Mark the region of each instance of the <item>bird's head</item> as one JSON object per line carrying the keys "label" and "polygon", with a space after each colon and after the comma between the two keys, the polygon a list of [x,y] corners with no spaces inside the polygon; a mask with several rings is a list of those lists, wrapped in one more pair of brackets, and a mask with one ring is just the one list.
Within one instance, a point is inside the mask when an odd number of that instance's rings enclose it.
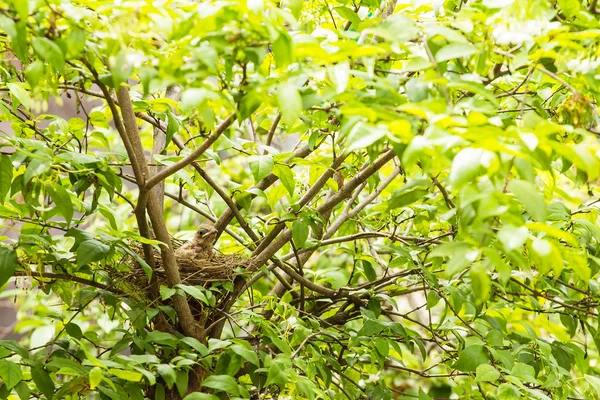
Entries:
{"label": "bird's head", "polygon": [[197,243],[201,243],[209,246],[213,245],[216,239],[218,231],[211,225],[207,223],[203,223],[198,229],[195,236],[195,240]]}

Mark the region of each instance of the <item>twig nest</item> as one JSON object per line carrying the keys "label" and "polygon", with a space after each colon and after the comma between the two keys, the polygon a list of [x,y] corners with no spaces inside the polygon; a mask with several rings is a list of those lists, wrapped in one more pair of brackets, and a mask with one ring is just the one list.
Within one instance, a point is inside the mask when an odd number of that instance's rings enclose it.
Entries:
{"label": "twig nest", "polygon": [[[213,282],[231,281],[250,266],[250,259],[240,254],[224,254],[216,253],[208,258],[198,257],[188,257],[176,256],[180,276],[183,284],[193,286],[208,286]],[[129,273],[118,272],[119,268],[114,268],[120,282],[129,286],[128,292],[135,291],[149,292],[150,288],[146,273],[139,260],[144,259],[143,246],[136,241],[130,248],[138,257],[130,255],[125,258],[121,262],[129,267]],[[157,249],[153,249],[155,272],[159,285],[166,285],[167,281],[160,253]],[[176,249],[181,246],[181,242],[174,240],[173,243]]]}

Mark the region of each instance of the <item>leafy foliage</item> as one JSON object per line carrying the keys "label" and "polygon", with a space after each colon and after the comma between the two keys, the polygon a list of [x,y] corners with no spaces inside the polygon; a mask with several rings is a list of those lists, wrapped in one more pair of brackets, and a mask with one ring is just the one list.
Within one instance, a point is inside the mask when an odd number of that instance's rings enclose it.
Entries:
{"label": "leafy foliage", "polygon": [[[146,1],[0,0],[0,45],[3,51],[0,117],[6,129],[0,140],[0,218],[18,234],[4,236],[0,254],[0,286],[15,276],[18,288],[4,290],[3,297],[16,296],[21,316],[15,330],[26,335],[21,342],[0,340],[0,398],[203,399],[249,398],[348,399],[563,399],[600,397],[598,304],[600,300],[599,160],[597,101],[600,95],[599,28],[597,1],[548,0],[408,2],[392,1]],[[219,233],[216,250],[248,259],[231,280],[192,281],[179,270],[172,243],[192,238],[199,223],[210,219]],[[48,105],[63,105],[74,115],[65,116]],[[143,284],[132,278],[142,268]]]}

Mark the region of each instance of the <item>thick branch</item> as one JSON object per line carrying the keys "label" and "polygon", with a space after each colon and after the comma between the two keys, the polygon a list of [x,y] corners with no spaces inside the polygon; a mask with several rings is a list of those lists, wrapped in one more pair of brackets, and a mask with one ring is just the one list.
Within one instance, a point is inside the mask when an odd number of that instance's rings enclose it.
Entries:
{"label": "thick branch", "polygon": [[189,165],[200,157],[218,138],[223,132],[231,126],[236,119],[236,115],[234,112],[224,120],[205,140],[202,144],[186,157],[178,162],[164,169],[157,174],[153,176],[146,183],[144,190],[147,191],[160,182],[185,167]]}
{"label": "thick branch", "polygon": [[[166,142],[166,132],[159,126],[154,126],[153,131],[153,146],[151,158],[153,161],[154,155],[159,154],[165,150]],[[177,86],[169,86],[166,91],[165,96],[166,98],[177,101],[180,98],[181,88]],[[154,190],[160,206],[164,209],[164,180],[159,182]],[[161,165],[157,165],[151,171],[154,176],[161,172],[165,167]]]}
{"label": "thick branch", "polygon": [[[334,160],[328,169],[323,173],[298,202],[298,210],[305,206],[308,202],[312,200],[325,185],[329,179],[331,179],[336,171],[345,159],[348,154],[344,154]],[[258,246],[254,253],[256,255],[266,248],[277,236],[285,227],[285,222],[279,222],[269,233],[265,239]]]}
{"label": "thick branch", "polygon": [[[170,237],[163,218],[163,211],[159,204],[156,196],[147,196],[147,203],[148,214],[150,218],[156,239],[162,242],[161,249],[161,257],[169,288],[182,283],[180,276]],[[143,150],[139,135],[136,119],[133,109],[128,89],[122,86],[117,93],[119,102],[125,123],[126,135],[131,142],[136,148],[131,150],[133,155],[138,154],[143,154]],[[188,303],[185,297],[177,294],[172,297],[174,306],[180,321],[181,327],[186,335],[194,337],[198,339],[203,339],[204,334],[199,325],[195,322]],[[148,168],[144,158],[137,158],[131,162],[139,163],[138,168],[142,169],[145,175],[148,176]],[[145,213],[145,207],[141,207],[139,200],[135,211],[138,218]],[[149,188],[145,185],[140,187],[140,194],[143,188]]]}

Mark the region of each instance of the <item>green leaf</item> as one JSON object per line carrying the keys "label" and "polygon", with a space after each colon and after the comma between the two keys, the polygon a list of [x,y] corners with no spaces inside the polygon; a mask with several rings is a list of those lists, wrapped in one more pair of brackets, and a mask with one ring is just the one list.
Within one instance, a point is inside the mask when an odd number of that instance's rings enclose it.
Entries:
{"label": "green leaf", "polygon": [[174,134],[178,132],[180,129],[180,123],[176,116],[173,113],[169,112],[167,114],[167,122],[166,141],[165,146],[163,150],[165,150],[171,142]]}
{"label": "green leaf", "polygon": [[500,377],[500,373],[492,365],[486,364],[480,364],[476,369],[476,381],[483,382],[496,382]]}
{"label": "green leaf", "polygon": [[259,366],[259,361],[257,353],[255,351],[240,344],[235,344],[230,347],[233,352],[239,355],[244,359],[249,362],[257,366]]}
{"label": "green leaf", "polygon": [[68,225],[70,224],[74,213],[73,205],[69,193],[66,189],[59,185],[55,185],[51,187],[49,192],[52,199],[61,214],[65,219]]}
{"label": "green leaf", "polygon": [[168,299],[174,295],[175,293],[176,295],[176,289],[167,287],[168,286],[161,285],[159,290],[160,292],[161,298],[163,301]]}
{"label": "green leaf", "polygon": [[286,83],[279,85],[277,93],[277,99],[279,108],[281,112],[283,122],[290,126],[296,122],[300,116],[303,109],[302,98],[297,88],[293,85]]}
{"label": "green leaf", "polygon": [[108,370],[108,372],[121,379],[133,382],[140,382],[143,376],[141,373],[132,371],[131,371],[112,368]]}
{"label": "green leaf", "polygon": [[430,290],[427,295],[426,304],[427,309],[431,309],[432,308],[439,303],[440,299],[441,299],[439,295],[434,290]]}
{"label": "green leaf", "polygon": [[272,156],[266,155],[261,156],[254,156],[248,157],[248,162],[256,183],[257,183],[269,175],[273,170],[274,166],[274,162]]}
{"label": "green leaf", "polygon": [[586,374],[585,377],[586,381],[592,386],[598,395],[600,395],[600,378],[595,376],[589,375]]}
{"label": "green leaf", "polygon": [[465,148],[458,153],[453,160],[449,179],[451,184],[456,187],[459,187],[475,178],[480,172],[483,167],[489,167],[496,156],[491,152],[478,148]]}
{"label": "green leaf", "polygon": [[489,361],[489,356],[488,356],[484,346],[480,345],[471,345],[463,350],[460,354],[459,358],[453,367],[462,372],[475,372],[478,366],[482,364],[487,364]]}
{"label": "green leaf", "polygon": [[[189,113],[200,108],[205,105],[205,104],[208,99],[208,93],[205,89],[197,88],[191,88],[184,91],[181,96],[181,111],[184,113]],[[167,123],[171,124],[170,119]]]}
{"label": "green leaf", "polygon": [[29,400],[31,395],[31,390],[27,384],[23,381],[20,381],[14,388],[18,395],[21,400]]}
{"label": "green leaf", "polygon": [[435,54],[435,58],[437,62],[442,62],[458,58],[468,57],[478,52],[477,50],[473,45],[469,45],[460,43],[452,43],[443,47]]}
{"label": "green leaf", "polygon": [[506,400],[517,400],[521,398],[521,396],[519,390],[514,386],[508,383],[502,383],[498,388],[497,392],[497,396],[499,399]]}
{"label": "green leaf", "polygon": [[23,177],[24,183],[28,183],[34,176],[40,176],[44,174],[50,170],[51,166],[49,160],[45,157],[41,157],[39,158],[35,158],[31,161],[27,167]]}
{"label": "green leaf", "polygon": [[132,73],[133,67],[127,58],[127,54],[125,50],[121,50],[117,55],[109,58],[109,68],[111,75],[113,88],[118,88],[122,83],[127,81]]}
{"label": "green leaf", "polygon": [[391,210],[393,209],[407,206],[419,200],[424,198],[429,192],[427,190],[419,189],[410,191],[399,194],[394,193],[390,199],[388,205],[388,209]]}
{"label": "green leaf", "polygon": [[240,394],[238,385],[236,381],[233,377],[226,375],[212,375],[207,377],[203,383],[203,386],[213,389],[219,390],[236,396]]}
{"label": "green leaf", "polygon": [[296,248],[302,248],[308,238],[309,234],[309,228],[308,224],[303,221],[297,220],[292,223],[292,237]]}
{"label": "green leaf", "polygon": [[273,171],[273,172],[279,179],[290,195],[293,196],[294,194],[296,182],[294,178],[294,175],[290,167],[286,165],[275,165]]}
{"label": "green leaf", "polygon": [[178,288],[182,290],[189,295],[198,300],[206,304],[209,304],[210,302],[206,292],[201,288],[196,286],[191,286],[179,284],[180,285],[176,285],[176,288]]}
{"label": "green leaf", "polygon": [[16,107],[21,103],[28,111],[31,107],[31,99],[28,91],[23,88],[21,84],[12,83],[8,83],[7,86],[12,96],[18,100],[18,102],[13,102],[13,106]]}
{"label": "green leaf", "polygon": [[179,340],[177,337],[170,333],[155,330],[148,333],[145,340],[148,342],[156,343],[167,347],[176,348],[178,344]]}
{"label": "green leaf", "polygon": [[529,235],[529,230],[524,226],[518,227],[508,224],[501,228],[497,235],[498,238],[504,247],[507,252],[522,248]]}
{"label": "green leaf", "polygon": [[568,18],[572,18],[576,16],[579,12],[581,9],[581,2],[577,0],[558,0],[558,3],[564,15]]}
{"label": "green leaf", "polygon": [[302,0],[288,0],[287,3],[290,10],[292,14],[297,20],[299,19],[301,14],[304,1]]}
{"label": "green leaf", "polygon": [[10,190],[12,182],[13,174],[14,169],[10,159],[10,156],[6,155],[1,155],[0,158],[0,204],[4,204],[6,197]]}
{"label": "green leaf", "polygon": [[32,46],[35,51],[42,59],[50,64],[53,68],[59,72],[64,73],[65,60],[62,52],[60,48],[57,44],[50,40],[44,37],[37,37],[32,40]]}
{"label": "green leaf", "polygon": [[195,392],[197,393],[192,393],[185,397],[184,398],[183,400],[221,400],[218,396],[210,394]]}
{"label": "green leaf", "polygon": [[358,25],[360,24],[361,20],[358,14],[353,10],[347,7],[344,6],[334,7],[333,9],[339,16],[349,21],[354,25]]}
{"label": "green leaf", "polygon": [[372,265],[372,263],[367,260],[360,260],[360,263],[367,279],[372,282],[374,281],[378,278],[377,274]]}
{"label": "green leaf", "polygon": [[31,370],[31,374],[35,384],[37,388],[48,400],[52,400],[54,396],[55,387],[54,383],[46,370],[39,366],[34,366]]}
{"label": "green leaf", "polygon": [[4,286],[6,283],[12,276],[18,265],[17,254],[15,250],[10,249],[6,247],[0,247],[0,287]]}
{"label": "green leaf", "polygon": [[101,368],[96,366],[91,369],[89,373],[89,379],[90,389],[94,389],[99,385],[103,378],[103,372]]}
{"label": "green leaf", "polygon": [[521,363],[516,363],[513,367],[510,373],[512,376],[516,377],[525,382],[535,383],[536,381],[535,374],[535,370],[533,366],[527,364]]}
{"label": "green leaf", "polygon": [[29,15],[29,6],[28,1],[18,0],[12,0],[11,2],[14,8],[17,12],[18,17],[23,20],[27,20],[27,19]]}
{"label": "green leaf", "polygon": [[429,395],[424,392],[422,388],[419,388],[418,396],[418,400],[432,400],[432,399]]}
{"label": "green leaf", "polygon": [[41,60],[37,60],[27,66],[25,72],[26,79],[32,89],[35,89],[39,84],[42,79],[45,75],[45,65]]}
{"label": "green leaf", "polygon": [[266,382],[266,386],[274,384],[278,385],[283,388],[289,382],[289,378],[287,374],[287,367],[285,363],[279,362],[275,362],[270,366]]}
{"label": "green leaf", "polygon": [[162,377],[167,385],[168,388],[171,389],[175,383],[176,379],[176,375],[175,371],[171,365],[165,364],[159,364],[156,368],[161,377]]}
{"label": "green leaf", "polygon": [[65,325],[65,329],[67,333],[68,334],[72,337],[79,340],[83,337],[83,333],[80,327],[76,324],[72,322]]}
{"label": "green leaf", "polygon": [[0,377],[8,389],[10,389],[17,385],[23,378],[21,370],[19,366],[13,362],[4,359],[0,361]]}
{"label": "green leaf", "polygon": [[293,44],[291,38],[287,32],[280,32],[278,37],[272,44],[272,49],[276,64],[278,69],[282,69],[286,67],[293,62],[293,53],[294,55]]}
{"label": "green leaf", "polygon": [[546,218],[546,203],[543,195],[532,183],[522,180],[514,180],[509,183],[509,188],[515,195],[530,216],[535,220],[539,222],[544,222]]}
{"label": "green leaf", "polygon": [[111,248],[107,245],[99,241],[94,239],[82,241],[77,250],[77,266],[81,267],[93,262],[99,261],[105,258]]}
{"label": "green leaf", "polygon": [[476,297],[476,304],[480,305],[486,302],[489,298],[491,294],[491,282],[489,277],[485,269],[479,265],[476,265],[471,268],[470,275],[471,283],[474,293]]}
{"label": "green leaf", "polygon": [[364,148],[370,146],[387,135],[387,130],[382,128],[361,122],[357,122],[352,128],[349,133],[347,138],[348,146],[348,151],[352,151]]}

